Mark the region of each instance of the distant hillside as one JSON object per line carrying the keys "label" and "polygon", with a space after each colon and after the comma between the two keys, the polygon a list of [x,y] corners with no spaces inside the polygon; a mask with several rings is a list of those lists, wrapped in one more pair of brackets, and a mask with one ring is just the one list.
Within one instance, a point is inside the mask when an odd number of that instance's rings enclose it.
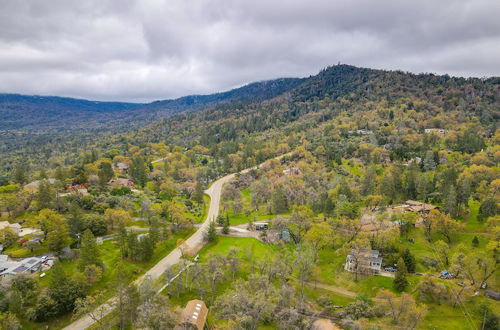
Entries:
{"label": "distant hillside", "polygon": [[286,78],[254,83],[225,92],[206,95],[193,95],[171,100],[156,101],[148,104],[143,104],[116,102],[102,102],[50,96],[30,96],[14,94],[0,94],[0,130],[9,130],[28,129],[33,132],[42,132],[49,128],[59,130],[74,130],[81,129],[85,131],[89,130],[129,128],[137,127],[182,111],[193,110],[222,103],[235,102],[250,102],[259,101],[275,97],[295,87],[303,81],[302,79]]}
{"label": "distant hillside", "polygon": [[115,102],[101,102],[69,98],[46,96],[30,96],[14,94],[0,94],[0,130],[9,129],[18,129],[27,127],[35,130],[47,127],[59,127],[68,125],[72,126],[79,121],[88,121],[98,117],[111,114],[128,111],[142,106],[142,104]]}

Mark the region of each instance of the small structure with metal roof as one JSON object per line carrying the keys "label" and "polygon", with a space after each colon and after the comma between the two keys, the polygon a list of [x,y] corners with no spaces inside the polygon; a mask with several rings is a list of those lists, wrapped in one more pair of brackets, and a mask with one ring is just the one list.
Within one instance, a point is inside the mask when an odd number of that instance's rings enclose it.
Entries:
{"label": "small structure with metal roof", "polygon": [[203,301],[199,300],[192,300],[188,302],[181,315],[180,323],[178,328],[183,329],[193,329],[202,330],[204,329],[208,313],[208,309]]}

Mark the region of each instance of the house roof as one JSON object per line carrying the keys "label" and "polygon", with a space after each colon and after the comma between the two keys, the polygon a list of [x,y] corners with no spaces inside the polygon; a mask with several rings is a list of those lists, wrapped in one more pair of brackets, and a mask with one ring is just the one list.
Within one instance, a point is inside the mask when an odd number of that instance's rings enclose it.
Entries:
{"label": "house roof", "polygon": [[200,300],[190,300],[187,304],[181,315],[181,324],[191,324],[195,326],[199,330],[203,330],[206,320],[208,314],[208,310],[204,302]]}
{"label": "house roof", "polygon": [[24,259],[22,261],[4,262],[0,262],[0,269],[4,270],[0,274],[1,275],[15,275],[19,273],[25,272],[37,267],[42,263],[42,259],[35,257],[30,258]]}

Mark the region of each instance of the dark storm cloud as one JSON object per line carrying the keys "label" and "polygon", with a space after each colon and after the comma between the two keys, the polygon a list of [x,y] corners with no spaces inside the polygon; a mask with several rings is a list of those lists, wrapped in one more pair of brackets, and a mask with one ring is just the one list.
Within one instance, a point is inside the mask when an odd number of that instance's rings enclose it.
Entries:
{"label": "dark storm cloud", "polygon": [[147,100],[167,98],[196,93],[206,93],[228,89],[248,82],[285,76],[307,76],[326,66],[339,62],[374,68],[399,69],[415,72],[433,72],[464,76],[500,76],[500,0],[423,0],[417,1],[391,0],[311,0],[307,1],[289,0],[273,1],[249,0],[93,0],[79,1],[57,0],[0,0],[0,92],[51,94],[110,100]]}

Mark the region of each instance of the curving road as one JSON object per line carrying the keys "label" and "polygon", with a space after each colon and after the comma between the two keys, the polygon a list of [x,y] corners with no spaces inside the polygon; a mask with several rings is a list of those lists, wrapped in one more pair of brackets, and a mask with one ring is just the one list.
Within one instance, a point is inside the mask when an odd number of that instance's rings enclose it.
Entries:
{"label": "curving road", "polygon": [[[187,239],[183,245],[184,249],[192,254],[198,252],[205,244],[203,235],[209,225],[211,220],[215,220],[219,212],[221,194],[223,185],[231,180],[235,177],[235,173],[223,177],[214,182],[205,192],[210,196],[210,201],[209,208],[206,219],[195,233]],[[181,251],[178,246],[143,275],[137,279],[134,283],[139,284],[148,276],[154,280],[158,279],[163,273],[173,265],[178,263],[181,258]],[[91,326],[95,321],[87,315],[73,322],[64,328],[64,330],[78,330],[85,329]],[[104,315],[108,315],[113,309],[117,298],[112,298],[98,308],[105,309]],[[242,171],[241,173],[245,173],[257,167],[257,166]]]}

